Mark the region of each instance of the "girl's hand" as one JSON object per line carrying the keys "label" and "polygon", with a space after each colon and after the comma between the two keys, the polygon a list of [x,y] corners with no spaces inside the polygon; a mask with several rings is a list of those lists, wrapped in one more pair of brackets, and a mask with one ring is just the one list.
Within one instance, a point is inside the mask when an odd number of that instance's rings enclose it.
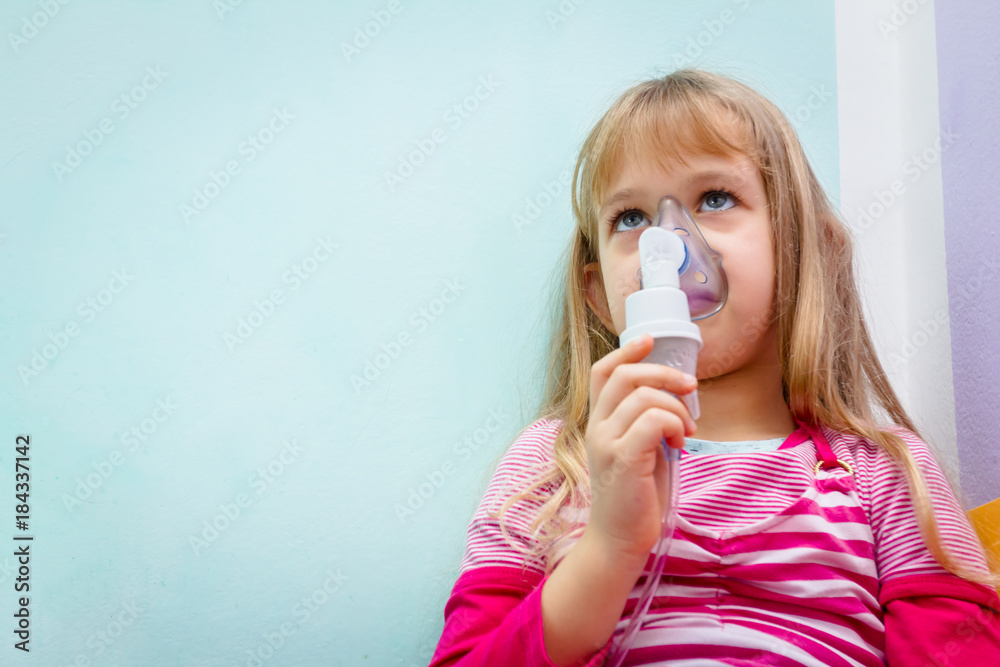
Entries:
{"label": "girl's hand", "polygon": [[664,438],[671,447],[684,448],[684,436],[695,433],[696,427],[685,405],[666,391],[682,396],[695,389],[698,382],[688,383],[680,370],[657,363],[637,363],[651,351],[653,340],[650,335],[643,335],[626,346],[611,352],[592,366],[590,392],[590,414],[585,436],[592,496],[589,522],[585,530],[596,542],[635,565],[642,566],[659,538],[666,494],[666,463],[661,442]]}

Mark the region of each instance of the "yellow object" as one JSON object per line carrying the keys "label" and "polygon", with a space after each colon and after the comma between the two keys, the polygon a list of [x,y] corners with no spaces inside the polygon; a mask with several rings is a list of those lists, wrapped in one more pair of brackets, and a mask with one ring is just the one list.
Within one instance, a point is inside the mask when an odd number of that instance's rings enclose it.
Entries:
{"label": "yellow object", "polygon": [[973,509],[968,512],[969,519],[976,530],[985,549],[995,562],[1000,562],[1000,498]]}

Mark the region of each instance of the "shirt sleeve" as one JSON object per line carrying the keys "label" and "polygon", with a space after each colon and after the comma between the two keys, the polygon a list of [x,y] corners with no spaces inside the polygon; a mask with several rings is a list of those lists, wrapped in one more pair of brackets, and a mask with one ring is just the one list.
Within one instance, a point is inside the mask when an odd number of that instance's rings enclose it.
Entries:
{"label": "shirt sleeve", "polygon": [[929,576],[906,577],[910,582],[906,591],[900,587],[885,605],[886,653],[889,666],[958,665],[967,666],[997,664],[1000,657],[1000,610],[997,595],[956,577]]}
{"label": "shirt sleeve", "polygon": [[[906,479],[883,451],[873,449],[859,457],[860,471],[868,478],[864,484],[875,543],[880,585],[879,601],[883,608],[886,637],[886,655],[889,666],[994,664],[1000,654],[1000,602],[995,589],[959,578],[939,564],[923,541]],[[940,537],[946,549],[972,569],[986,574],[989,570],[979,538],[951,489],[944,474],[926,443],[907,430],[896,431],[907,443],[925,478],[935,512]]]}
{"label": "shirt sleeve", "polygon": [[[511,505],[504,515],[504,526],[510,539],[505,536],[493,514],[507,498],[524,488],[534,472],[551,462],[551,444],[558,432],[559,421],[540,420],[529,426],[504,454],[469,525],[465,552],[458,577],[444,609],[445,624],[429,667],[506,667],[513,665],[528,667],[556,667],[545,650],[541,606],[541,591],[548,578],[544,561],[527,557],[525,551],[538,544],[530,525],[544,501],[540,499],[521,500]],[[602,663],[611,646],[611,639],[603,649],[578,665],[596,667]]]}
{"label": "shirt sleeve", "polygon": [[[550,659],[545,649],[541,609],[541,591],[548,578],[505,567],[486,567],[470,570],[460,576],[445,607],[445,627],[429,667],[508,667],[512,665],[527,667],[557,667]],[[587,659],[576,664],[585,667],[600,667],[611,648],[610,639],[603,648]]]}
{"label": "shirt sleeve", "polygon": [[[924,542],[919,530],[914,506],[905,477],[883,450],[872,447],[858,457],[861,486],[866,491],[869,516],[876,548],[876,562],[882,587],[898,578],[922,575],[945,575],[949,572],[939,564]],[[926,443],[906,429],[899,428],[895,431],[906,442],[926,480],[941,541],[949,552],[972,569],[985,574],[989,572],[981,543],[966,514],[958,502],[944,474]]]}

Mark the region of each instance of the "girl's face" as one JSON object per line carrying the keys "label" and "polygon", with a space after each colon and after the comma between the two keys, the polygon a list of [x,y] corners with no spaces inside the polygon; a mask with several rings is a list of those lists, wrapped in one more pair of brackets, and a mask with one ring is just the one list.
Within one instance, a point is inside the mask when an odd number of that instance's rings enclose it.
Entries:
{"label": "girl's face", "polygon": [[640,288],[636,272],[639,267],[638,237],[651,223],[661,196],[672,194],[689,209],[709,245],[720,254],[729,285],[728,301],[718,313],[697,322],[704,344],[699,354],[697,376],[701,380],[717,377],[758,362],[777,363],[776,331],[771,322],[775,271],[768,204],[761,176],[748,156],[729,158],[709,155],[687,156],[688,166],[678,165],[667,173],[658,166],[627,163],[610,187],[598,215],[599,261],[585,267],[589,305],[606,325],[619,336],[625,328],[625,298]]}

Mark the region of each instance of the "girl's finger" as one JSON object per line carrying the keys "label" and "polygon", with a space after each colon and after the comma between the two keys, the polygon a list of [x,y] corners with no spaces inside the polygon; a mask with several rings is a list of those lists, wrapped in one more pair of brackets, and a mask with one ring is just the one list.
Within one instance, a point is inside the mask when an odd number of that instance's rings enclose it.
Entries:
{"label": "girl's finger", "polygon": [[684,436],[693,435],[697,427],[686,406],[680,400],[663,390],[647,386],[639,386],[621,401],[604,423],[604,427],[611,437],[616,439],[620,438],[637,419],[647,410],[655,407],[676,414],[684,423]]}
{"label": "girl's finger", "polygon": [[697,387],[697,380],[690,384],[685,378],[685,374],[678,369],[660,364],[654,363],[632,362],[634,363],[619,363],[612,371],[610,376],[603,384],[601,394],[595,398],[591,395],[592,405],[591,419],[606,420],[622,401],[638,387],[647,386],[668,391],[673,394],[680,395],[689,393]]}
{"label": "girl's finger", "polygon": [[633,363],[641,360],[648,354],[652,346],[652,337],[648,335],[642,335],[633,340],[628,344],[609,353],[592,365],[591,374],[590,397],[590,419],[603,419],[608,414],[598,413],[598,400],[605,386],[616,368],[624,363]]}
{"label": "girl's finger", "polygon": [[666,440],[668,445],[674,448],[683,449],[685,445],[684,438],[684,424],[680,417],[674,413],[653,408],[643,413],[631,424],[623,439],[625,446],[620,454],[627,460],[635,461],[652,451],[658,450],[662,451],[662,440]]}

